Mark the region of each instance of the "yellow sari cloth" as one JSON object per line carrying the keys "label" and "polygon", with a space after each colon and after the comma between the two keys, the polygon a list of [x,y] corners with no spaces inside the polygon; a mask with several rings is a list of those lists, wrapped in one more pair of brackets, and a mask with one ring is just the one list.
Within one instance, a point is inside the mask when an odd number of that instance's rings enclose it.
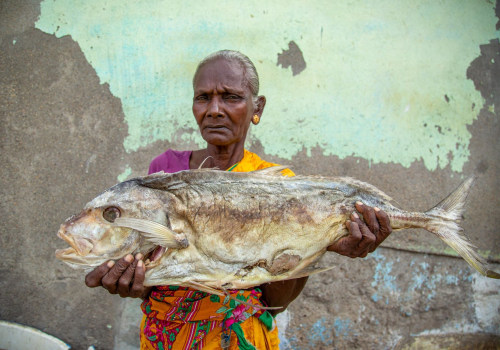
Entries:
{"label": "yellow sari cloth", "polygon": [[[279,349],[279,342],[278,333],[273,317],[264,310],[239,303],[227,297],[223,300],[218,296],[184,287],[172,286],[157,286],[148,298],[141,305],[144,315],[141,325],[141,350],[171,349],[176,350],[199,349],[221,349],[221,339],[227,339],[231,350],[241,349],[245,350],[256,349]],[[245,150],[243,160],[229,168],[228,171],[247,172],[266,168],[277,165],[264,161],[254,153]],[[261,306],[261,291],[257,288],[249,290],[231,291],[232,296],[247,303]],[[281,172],[287,176],[294,176],[292,170],[286,169]]]}

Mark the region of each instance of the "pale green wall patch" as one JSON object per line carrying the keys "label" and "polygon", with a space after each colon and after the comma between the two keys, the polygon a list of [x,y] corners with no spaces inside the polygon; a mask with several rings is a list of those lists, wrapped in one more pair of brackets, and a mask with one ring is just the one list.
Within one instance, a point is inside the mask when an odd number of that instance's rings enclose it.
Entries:
{"label": "pale green wall patch", "polygon": [[117,176],[117,180],[120,182],[122,182],[126,180],[132,173],[132,169],[127,165],[126,169],[119,175]]}
{"label": "pale green wall patch", "polygon": [[[468,147],[471,136],[467,129],[480,110],[483,100],[471,81],[466,79],[466,70],[471,61],[479,55],[479,46],[498,36],[494,5],[484,1],[463,0],[398,2],[387,0],[364,2],[338,2],[322,1],[300,2],[278,1],[273,2],[249,1],[244,3],[195,1],[188,3],[149,0],[147,6],[134,0],[42,1],[40,18],[35,27],[58,36],[71,35],[95,69],[102,83],[109,83],[111,92],[121,99],[129,133],[123,144],[129,153],[158,140],[175,140],[181,146],[193,141],[203,146],[191,113],[192,75],[198,61],[213,51],[228,48],[243,51],[255,62],[261,78],[261,92],[268,100],[262,123],[252,129],[252,136],[263,144],[266,153],[289,159],[304,148],[308,151],[319,145],[325,155],[354,156],[366,159],[373,163],[397,163],[406,167],[421,159],[429,170],[449,166],[459,172],[469,157]],[[306,69],[293,77],[290,67],[285,69],[277,65],[277,55],[287,49],[289,41],[294,41],[302,51],[306,64]]]}

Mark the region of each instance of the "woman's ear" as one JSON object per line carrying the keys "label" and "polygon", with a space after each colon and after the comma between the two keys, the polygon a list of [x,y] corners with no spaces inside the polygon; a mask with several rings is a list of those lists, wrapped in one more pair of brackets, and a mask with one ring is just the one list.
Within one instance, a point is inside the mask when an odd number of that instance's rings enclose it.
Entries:
{"label": "woman's ear", "polygon": [[264,108],[266,104],[266,100],[265,96],[259,96],[258,95],[257,100],[254,110],[254,116],[255,114],[258,115],[261,119],[263,112]]}

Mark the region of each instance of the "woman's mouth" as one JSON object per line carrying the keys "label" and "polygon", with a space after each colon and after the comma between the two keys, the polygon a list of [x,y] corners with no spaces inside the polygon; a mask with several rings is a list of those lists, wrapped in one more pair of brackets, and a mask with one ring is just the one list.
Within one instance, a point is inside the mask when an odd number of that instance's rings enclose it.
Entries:
{"label": "woman's mouth", "polygon": [[228,129],[226,126],[222,125],[207,125],[209,126],[205,126],[204,129],[213,130]]}

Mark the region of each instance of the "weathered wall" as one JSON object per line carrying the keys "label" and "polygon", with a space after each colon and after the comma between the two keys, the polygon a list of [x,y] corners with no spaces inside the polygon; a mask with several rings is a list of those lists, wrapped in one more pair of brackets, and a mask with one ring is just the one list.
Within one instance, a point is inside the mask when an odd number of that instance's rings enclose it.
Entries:
{"label": "weathered wall", "polygon": [[[499,271],[500,243],[496,218],[500,216],[499,186],[500,26],[500,5],[485,1],[426,1],[398,2],[379,0],[370,3],[315,1],[307,3],[278,1],[265,5],[260,2],[193,2],[188,6],[165,1],[149,1],[147,7],[136,1],[5,1],[0,2],[0,25],[1,209],[0,318],[34,326],[62,338],[78,350],[93,345],[99,349],[125,349],[138,343],[134,330],[139,314],[135,303],[84,287],[83,277],[54,259],[54,250],[65,245],[54,236],[60,223],[103,189],[130,176],[144,174],[151,159],[166,148],[191,149],[202,145],[190,112],[191,76],[198,61],[209,53],[222,48],[238,49],[251,56],[261,76],[261,92],[269,99],[261,125],[252,128],[247,147],[269,160],[289,165],[298,174],[347,175],[372,183],[392,196],[403,208],[421,210],[436,204],[466,177],[474,173],[480,176],[470,196],[463,227]],[[355,260],[329,254],[323,262],[337,266],[333,271],[312,277],[302,295],[280,319],[283,349],[335,348],[402,348],[408,343],[451,343],[462,341],[476,348],[479,342],[498,345],[500,334],[500,283],[481,277],[442,243],[424,231],[394,233],[371,257]]]}

